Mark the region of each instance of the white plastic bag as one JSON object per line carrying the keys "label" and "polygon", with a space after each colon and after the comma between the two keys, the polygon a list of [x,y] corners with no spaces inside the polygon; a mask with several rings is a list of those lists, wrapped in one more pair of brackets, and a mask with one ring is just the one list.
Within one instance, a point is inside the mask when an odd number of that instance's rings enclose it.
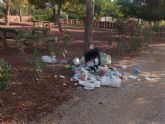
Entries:
{"label": "white plastic bag", "polygon": [[111,78],[108,76],[103,76],[100,80],[100,85],[103,86],[107,86],[119,88],[121,85],[121,79],[116,77],[115,78]]}
{"label": "white plastic bag", "polygon": [[131,75],[127,78],[135,80],[137,79],[137,76]]}
{"label": "white plastic bag", "polygon": [[57,60],[55,56],[42,56],[41,59],[43,62],[48,63],[55,63]]}
{"label": "white plastic bag", "polygon": [[79,58],[77,58],[73,59],[74,66],[75,65],[80,65],[80,61]]}
{"label": "white plastic bag", "polygon": [[94,88],[94,84],[89,82],[90,81],[83,81],[79,80],[79,85],[85,86],[84,87],[84,89],[93,90]]}
{"label": "white plastic bag", "polygon": [[99,88],[100,86],[100,82],[98,81],[94,81],[93,84],[95,88]]}
{"label": "white plastic bag", "polygon": [[89,79],[91,80],[89,80],[92,84],[93,82],[94,87],[96,88],[100,87],[100,82],[96,80],[97,79],[93,76],[92,75]]}
{"label": "white plastic bag", "polygon": [[112,63],[111,58],[112,57],[108,54],[100,52],[101,66],[110,65]]}

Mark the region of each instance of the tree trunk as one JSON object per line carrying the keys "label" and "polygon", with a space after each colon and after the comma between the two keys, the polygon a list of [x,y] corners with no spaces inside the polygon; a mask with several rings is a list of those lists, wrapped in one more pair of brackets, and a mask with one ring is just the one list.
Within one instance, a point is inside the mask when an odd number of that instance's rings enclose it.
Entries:
{"label": "tree trunk", "polygon": [[21,7],[19,7],[19,13],[20,23],[22,20],[22,14]]}
{"label": "tree trunk", "polygon": [[89,50],[90,48],[93,44],[93,18],[94,14],[93,16],[94,12],[94,8],[93,10],[94,3],[93,5],[93,0],[85,0],[86,11],[85,26],[85,30],[84,28],[85,32],[84,30],[85,38],[84,46],[85,50]]}
{"label": "tree trunk", "polygon": [[10,10],[10,6],[7,2],[6,4],[6,8],[5,19],[5,23],[8,27],[9,23],[9,16]]}
{"label": "tree trunk", "polygon": [[58,25],[58,28],[61,33],[63,31],[61,22],[60,17],[60,13],[62,5],[62,4],[61,2],[58,6],[58,8],[56,12],[56,8],[53,8],[54,22],[54,23]]}

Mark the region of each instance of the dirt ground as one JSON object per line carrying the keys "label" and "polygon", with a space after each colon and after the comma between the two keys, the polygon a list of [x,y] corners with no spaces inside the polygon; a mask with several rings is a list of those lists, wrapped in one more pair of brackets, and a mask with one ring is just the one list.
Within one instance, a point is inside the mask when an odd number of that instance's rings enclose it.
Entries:
{"label": "dirt ground", "polygon": [[[14,41],[10,39],[7,40],[8,47],[5,52],[3,48],[2,39],[0,41],[0,57],[7,61],[8,63],[17,73],[12,74],[9,87],[2,93],[0,95],[0,123],[5,123],[5,124],[23,121],[27,121],[28,122],[33,120],[37,120],[41,118],[46,116],[48,113],[52,113],[54,109],[60,105],[64,102],[72,98],[74,94],[70,94],[76,90],[73,82],[69,81],[72,75],[72,71],[65,69],[63,64],[55,65],[55,70],[53,73],[53,68],[51,64],[47,64],[41,77],[38,82],[32,81],[29,77],[30,73],[27,68],[26,62],[29,60],[36,60],[40,59],[42,55],[49,55],[48,50],[44,49],[39,46],[38,51],[39,53],[35,56],[33,50],[29,49],[25,49],[26,55],[20,53],[16,47]],[[71,40],[67,46],[68,53],[65,59],[69,61],[76,57],[82,57],[84,52],[83,43],[84,32],[82,28],[76,28],[69,29],[64,30],[68,30],[71,36]],[[101,49],[101,50],[111,54],[114,58],[118,56],[117,50],[109,46],[107,42],[110,38],[111,30],[100,29],[96,29],[94,32],[95,45]],[[12,23],[12,28],[23,28],[27,25],[22,24],[16,25]],[[51,33],[52,35],[56,35],[58,30],[54,28]],[[59,77],[59,75],[64,75],[65,77],[64,79]],[[6,35],[12,37],[11,33]],[[31,28],[31,24],[26,27]],[[58,75],[56,79],[54,75]],[[130,56],[127,53],[126,56]],[[60,58],[63,59],[65,58]]]}
{"label": "dirt ground", "polygon": [[[165,59],[164,61],[165,45],[163,44],[159,44],[155,45],[152,45],[139,56],[131,60],[124,59],[118,63],[128,65],[128,70],[134,67],[138,67],[142,70],[141,77],[141,82],[135,81],[129,81],[123,82],[121,87],[117,89],[113,88],[106,88],[108,87],[99,88],[93,91],[85,91],[81,88],[77,88],[76,94],[74,91],[74,97],[72,99],[55,110],[53,114],[48,115],[47,117],[43,118],[37,122],[30,123],[32,124],[164,124],[165,122],[165,90]],[[144,75],[153,79],[152,81],[147,81],[144,79]]]}
{"label": "dirt ground", "polygon": [[[0,123],[5,124],[11,123],[14,124],[53,124],[78,124],[76,123],[85,124],[132,124],[143,124],[163,123],[164,108],[163,105],[165,101],[163,101],[164,96],[164,84],[163,80],[164,72],[164,58],[163,58],[165,50],[163,45],[157,45],[148,47],[147,50],[142,52],[144,54],[134,53],[118,53],[117,49],[113,45],[109,47],[108,42],[110,40],[110,36],[116,34],[113,30],[95,29],[94,34],[95,46],[100,48],[104,52],[111,54],[112,58],[113,64],[121,64],[128,65],[129,69],[136,66],[142,70],[142,75],[146,75],[155,79],[156,80],[150,82],[143,80],[139,82],[133,81],[125,81],[119,89],[109,88],[100,88],[93,91],[85,91],[80,87],[74,86],[70,79],[72,72],[64,68],[64,65],[56,65],[56,71],[52,73],[52,65],[48,65],[41,78],[38,82],[29,81],[25,65],[25,57],[17,51],[12,41],[8,41],[8,50],[3,52],[2,43],[0,41],[0,57],[6,60],[13,67],[17,68],[19,72],[19,77],[12,79],[10,84],[6,91],[0,94]],[[67,48],[68,52],[66,59],[70,60],[76,57],[81,57],[83,54],[83,42],[84,34],[82,29],[77,27],[73,29],[66,29],[70,34],[72,39]],[[36,58],[31,51],[27,51],[28,56],[34,59],[40,58],[42,55],[49,54],[44,50],[40,50],[40,53]],[[54,75],[65,75],[65,79],[59,78],[54,78]],[[58,30],[54,29],[52,33],[56,34]],[[138,57],[134,57],[138,55]]]}

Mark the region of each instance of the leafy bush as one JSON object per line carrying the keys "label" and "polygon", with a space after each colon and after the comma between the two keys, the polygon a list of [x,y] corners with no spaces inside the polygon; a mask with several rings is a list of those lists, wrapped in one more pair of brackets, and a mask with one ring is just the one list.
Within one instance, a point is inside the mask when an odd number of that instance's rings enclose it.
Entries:
{"label": "leafy bush", "polygon": [[126,20],[124,19],[119,19],[115,22],[115,26],[120,35],[125,34],[127,30],[126,24]]}
{"label": "leafy bush", "polygon": [[35,51],[36,49],[36,47],[35,47],[37,43],[42,39],[40,38],[43,38],[48,35],[49,29],[50,28],[40,27],[39,28],[35,28],[31,31],[25,30],[19,30],[17,31],[17,35],[15,37],[16,45],[19,50],[24,53],[24,47],[27,46],[33,48]]}
{"label": "leafy bush", "polygon": [[53,19],[51,15],[36,15],[32,17],[32,20],[45,21],[52,21]]}
{"label": "leafy bush", "polygon": [[132,20],[122,19],[120,19],[116,21],[115,24],[116,28],[120,35],[127,35],[125,34],[133,35],[137,35],[137,34],[139,31],[139,27],[137,22]]}
{"label": "leafy bush", "polygon": [[78,15],[74,14],[69,14],[68,18],[71,19],[76,19],[85,20],[85,17],[83,16]]}
{"label": "leafy bush", "polygon": [[43,70],[45,66],[45,64],[41,61],[39,60],[35,61],[29,60],[28,62],[27,60],[27,65],[29,69],[30,73],[29,77],[33,80],[38,81],[38,80],[41,76],[43,72]]}
{"label": "leafy bush", "polygon": [[131,43],[131,50],[136,50],[141,47],[143,46],[143,40],[139,38],[134,38]]}
{"label": "leafy bush", "polygon": [[[116,21],[115,25],[117,30],[119,34],[119,37],[117,43],[117,47],[120,51],[121,52],[129,52],[133,50],[137,50],[138,48],[142,47],[143,43],[143,41],[140,37],[140,28],[137,22],[132,20],[122,19],[120,19]],[[148,38],[147,34],[145,38]]]}
{"label": "leafy bush", "polygon": [[10,73],[8,64],[2,59],[0,59],[0,92],[1,92],[6,89],[9,83],[10,79],[10,74],[8,73]]}
{"label": "leafy bush", "polygon": [[71,40],[71,37],[69,33],[68,32],[64,32],[62,36],[58,38],[60,39],[59,40],[63,42],[64,43],[64,47],[65,47],[67,43]]}

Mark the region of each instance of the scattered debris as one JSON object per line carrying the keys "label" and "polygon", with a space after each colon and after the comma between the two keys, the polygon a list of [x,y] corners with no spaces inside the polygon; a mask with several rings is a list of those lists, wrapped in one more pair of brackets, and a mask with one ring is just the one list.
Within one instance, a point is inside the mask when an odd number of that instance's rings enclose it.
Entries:
{"label": "scattered debris", "polygon": [[140,69],[136,68],[135,67],[132,71],[132,74],[136,74],[137,75],[141,73]]}
{"label": "scattered debris", "polygon": [[16,93],[12,93],[12,95],[16,95]]}
{"label": "scattered debris", "polygon": [[58,76],[61,78],[65,78],[65,76],[61,75]]}
{"label": "scattered debris", "polygon": [[127,78],[135,80],[137,79],[137,76],[131,75]]}
{"label": "scattered debris", "polygon": [[44,63],[56,63],[57,61],[56,56],[48,56],[44,55],[46,56],[42,56],[41,59]]}
{"label": "scattered debris", "polygon": [[[110,66],[111,62],[111,56],[105,53],[99,52],[99,50],[97,49],[92,49],[85,53],[84,55],[85,56],[80,59],[77,57],[74,59],[73,60],[71,65],[66,65],[65,68],[72,70],[74,73],[70,80],[70,81],[75,82],[74,85],[79,87],[79,85],[84,86],[82,87],[86,90],[93,90],[102,86],[105,86],[119,88],[121,85],[122,80],[129,80],[127,79],[138,81],[136,82],[140,82],[141,81],[140,77],[141,71],[138,67],[132,69],[132,72],[128,73],[123,71],[127,69],[127,66],[125,65],[115,66],[117,67],[112,67]],[[151,81],[154,79],[146,77],[145,77],[144,76],[145,80]],[[64,78],[63,76],[60,78]]]}
{"label": "scattered debris", "polygon": [[75,85],[80,85],[84,87],[84,89],[88,90],[92,90],[101,86],[119,87],[121,86],[121,79],[125,79],[124,77],[124,73],[122,72],[117,71],[117,69],[115,68],[111,68],[106,65],[111,65],[111,56],[105,53],[100,53],[98,49],[92,49],[84,54],[84,57],[80,58],[82,59],[77,58],[73,59],[73,65],[69,65],[65,66],[66,68],[71,69],[73,70],[74,74],[72,78],[69,80],[73,81],[77,81],[79,83]]}
{"label": "scattered debris", "polygon": [[153,81],[154,79],[147,77],[145,77],[145,80],[149,81]]}
{"label": "scattered debris", "polygon": [[121,79],[118,77],[114,76],[111,78],[110,78],[107,76],[103,76],[100,80],[100,81],[101,86],[107,86],[119,88],[121,85]]}
{"label": "scattered debris", "polygon": [[75,58],[73,61],[74,65],[77,65],[75,66],[80,65],[80,61],[79,58]]}
{"label": "scattered debris", "polygon": [[127,66],[125,65],[120,65],[122,66],[118,66],[123,69],[127,69]]}
{"label": "scattered debris", "polygon": [[101,66],[111,65],[109,64],[113,63],[111,61],[111,56],[108,54],[101,52],[100,52]]}
{"label": "scattered debris", "polygon": [[89,90],[93,90],[95,88],[93,83],[92,83],[88,81],[83,81],[79,80],[79,85],[85,86],[84,87],[84,89]]}

